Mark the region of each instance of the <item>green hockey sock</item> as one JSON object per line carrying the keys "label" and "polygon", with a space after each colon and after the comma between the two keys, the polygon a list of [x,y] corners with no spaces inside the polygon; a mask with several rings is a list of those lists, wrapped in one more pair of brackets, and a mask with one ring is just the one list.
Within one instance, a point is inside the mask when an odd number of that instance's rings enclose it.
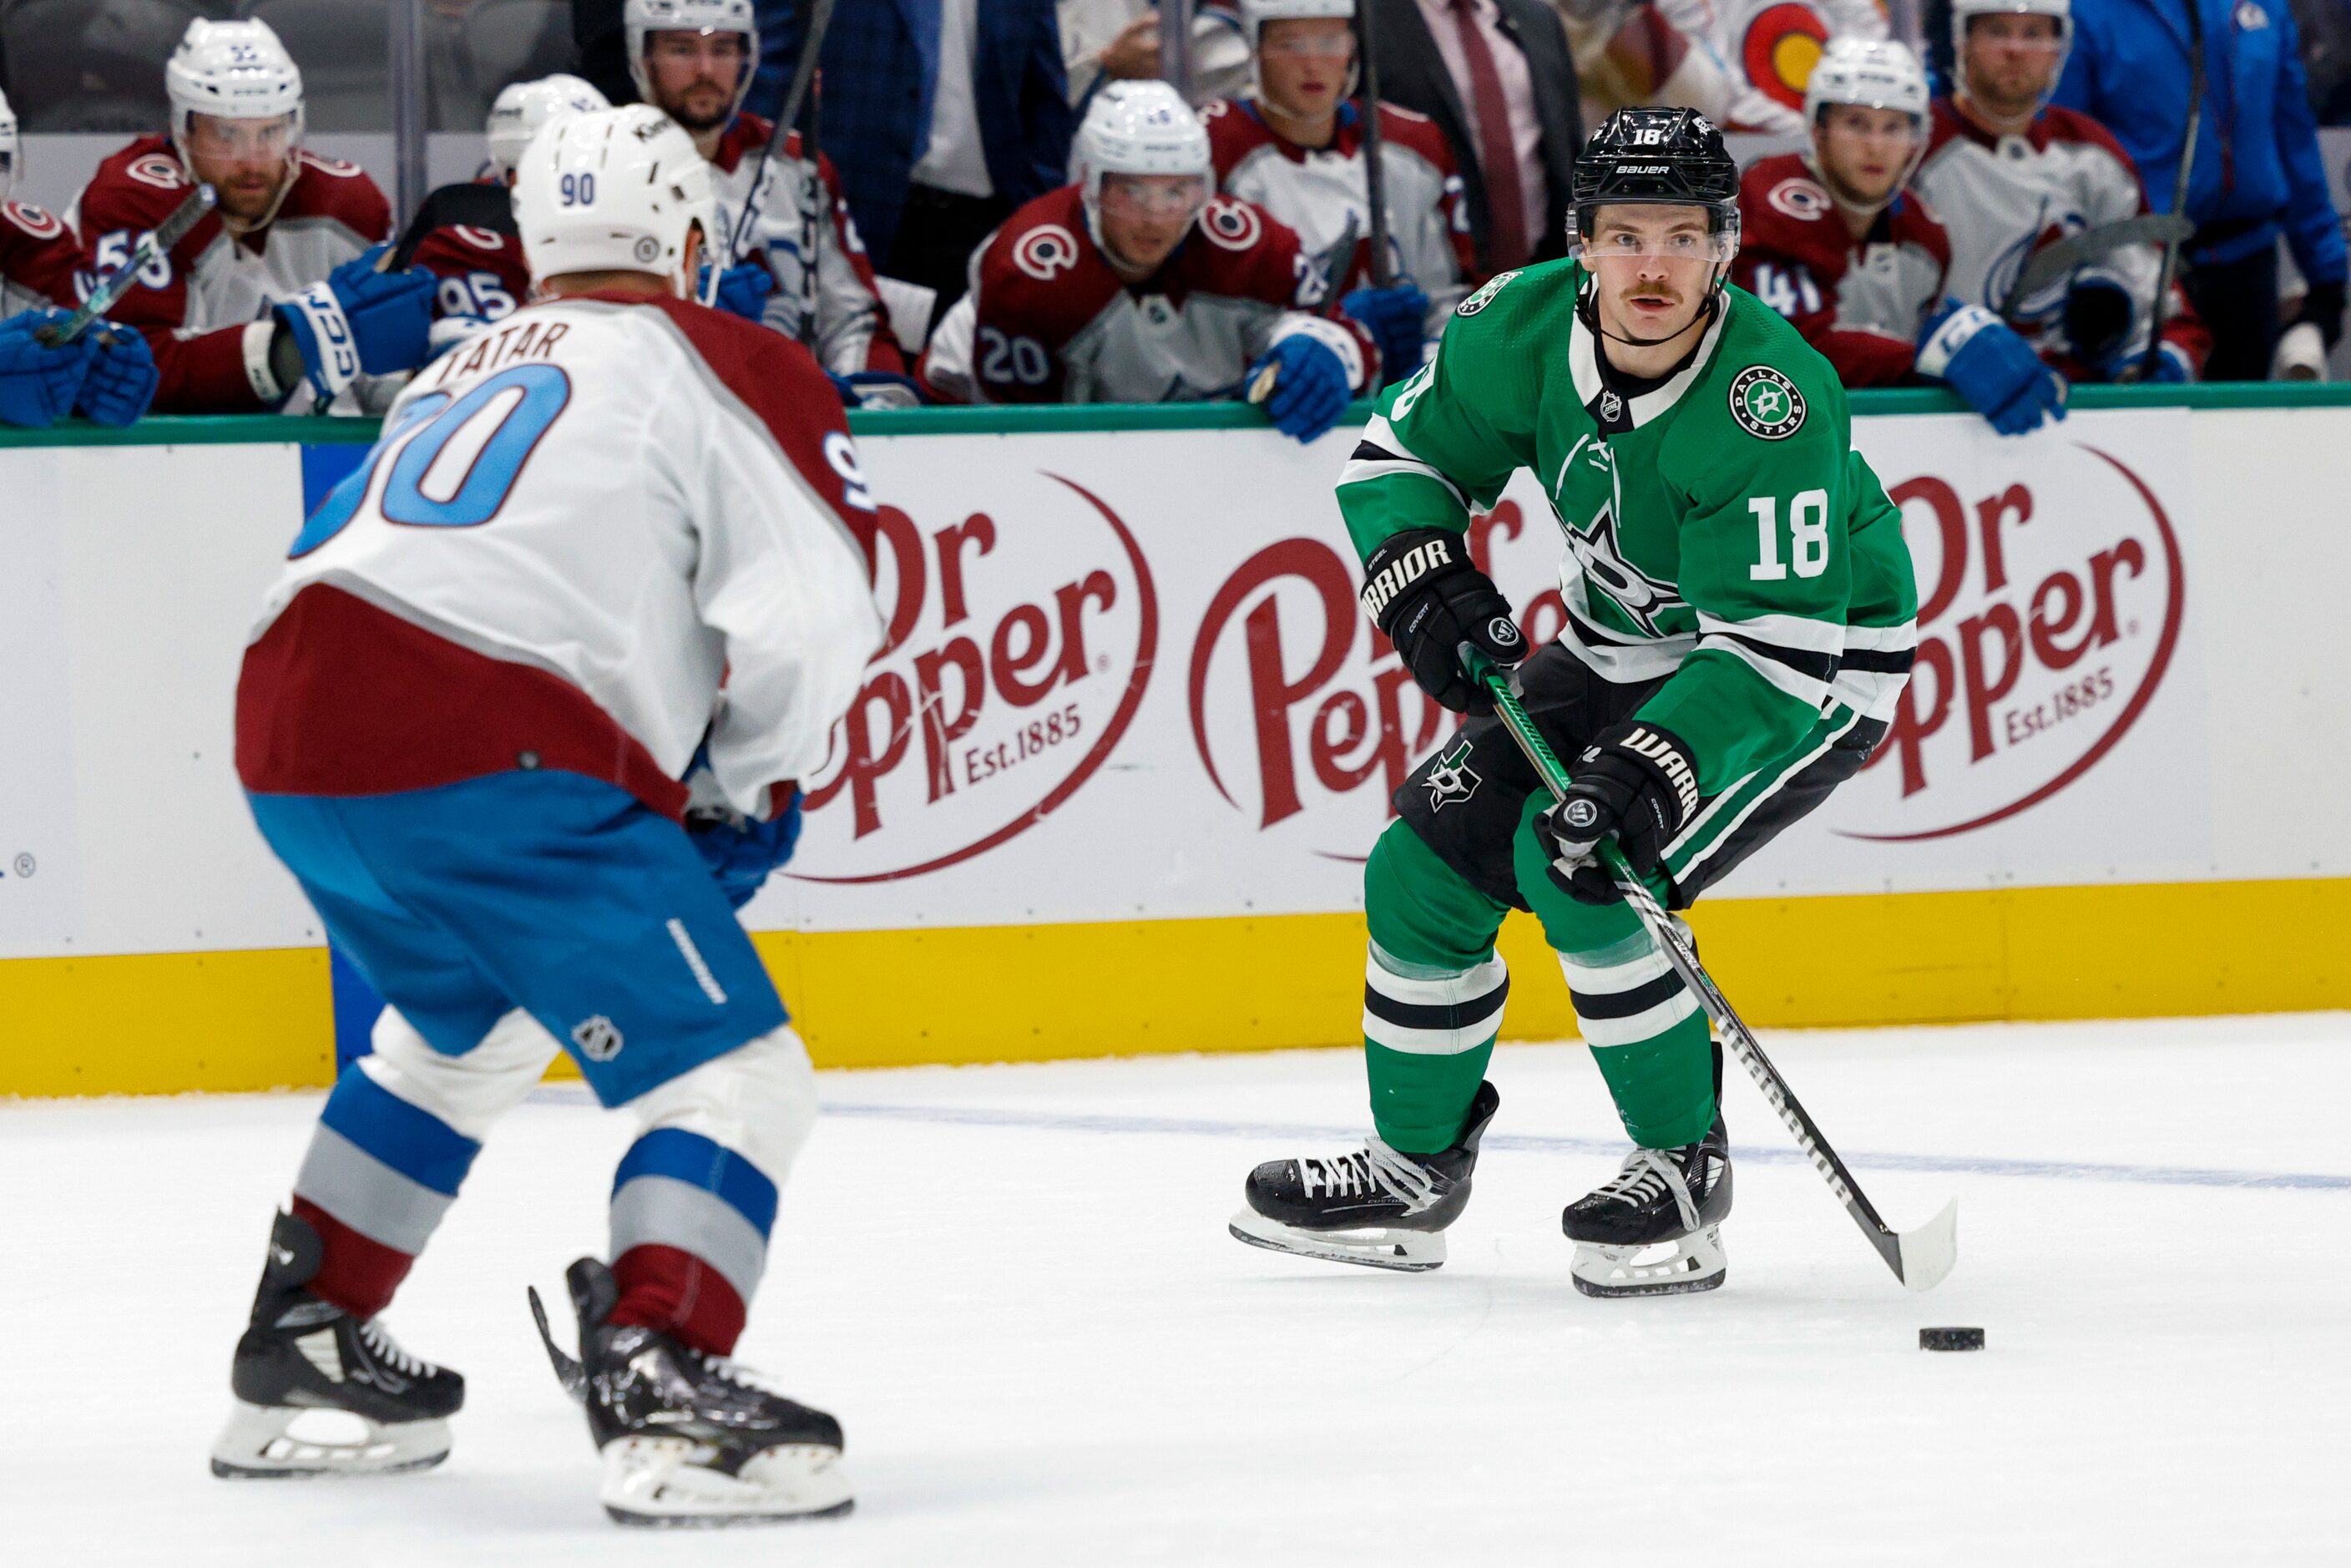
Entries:
{"label": "green hockey sock", "polygon": [[1509,989],[1507,969],[1492,945],[1507,911],[1455,873],[1405,824],[1397,821],[1382,834],[1365,868],[1365,906],[1371,938],[1363,1023],[1372,1111],[1378,1135],[1390,1146],[1407,1153],[1434,1153],[1454,1143],[1486,1071]]}

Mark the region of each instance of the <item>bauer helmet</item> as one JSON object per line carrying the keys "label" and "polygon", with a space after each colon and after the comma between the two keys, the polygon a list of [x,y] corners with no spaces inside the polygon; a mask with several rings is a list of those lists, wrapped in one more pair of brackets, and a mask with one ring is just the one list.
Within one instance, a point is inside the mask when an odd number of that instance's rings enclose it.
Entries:
{"label": "bauer helmet", "polygon": [[1840,203],[1859,211],[1877,211],[1889,204],[1915,172],[1926,153],[1929,124],[1929,89],[1923,69],[1908,47],[1901,43],[1848,37],[1833,40],[1813,71],[1806,89],[1804,115],[1808,133],[1816,139],[1823,111],[1833,106],[1848,105],[1902,112],[1911,120],[1915,144],[1907,164],[1885,198],[1873,203],[1852,198],[1829,173],[1814,151],[1806,160]]}
{"label": "bauer helmet", "polygon": [[611,107],[597,88],[578,77],[559,73],[538,79],[510,84],[498,93],[486,117],[486,135],[489,161],[503,182],[512,184],[519,159],[538,130],[551,120],[575,112],[591,112]]}
{"label": "bauer helmet", "polygon": [[733,105],[737,110],[752,82],[758,60],[759,39],[752,0],[624,0],[623,26],[629,69],[642,100],[651,104],[655,97],[645,61],[647,36],[656,32],[690,31],[705,37],[721,33],[736,33],[745,37],[745,60]]}
{"label": "bauer helmet", "polygon": [[1635,107],[1614,110],[1590,139],[1573,166],[1569,228],[1571,239],[1580,243],[1590,239],[1596,210],[1603,205],[1624,204],[1696,205],[1707,210],[1709,233],[1728,235],[1734,248],[1739,229],[1739,170],[1719,130],[1700,113],[1689,108]]}
{"label": "bauer helmet", "polygon": [[1215,190],[1215,176],[1207,133],[1194,111],[1174,88],[1162,80],[1142,79],[1109,83],[1096,96],[1078,133],[1078,160],[1088,232],[1099,247],[1103,242],[1100,221],[1102,179],[1107,174],[1196,176],[1203,183],[1203,203]]}
{"label": "bauer helmet", "polygon": [[0,90],[0,202],[8,197],[18,172],[21,153],[18,121],[4,90]]}
{"label": "bauer helmet", "polygon": [[289,150],[300,142],[304,121],[303,86],[299,70],[269,25],[257,19],[219,21],[193,19],[164,69],[172,138],[185,160],[185,140],[193,114],[229,120],[264,120],[291,116]]}
{"label": "bauer helmet", "polygon": [[[1239,9],[1247,44],[1253,64],[1259,55],[1264,26],[1271,21],[1339,19],[1353,21],[1356,15],[1355,0],[1241,0]],[[1342,102],[1353,97],[1360,80],[1360,44],[1350,64],[1348,76],[1338,95]]]}
{"label": "bauer helmet", "polygon": [[518,162],[513,198],[517,227],[532,276],[543,279],[577,272],[615,270],[646,273],[669,279],[678,298],[695,297],[690,235],[698,230],[706,247],[717,234],[712,172],[686,131],[656,108],[641,104],[561,116],[542,128]]}
{"label": "bauer helmet", "polygon": [[[2058,57],[2050,77],[2051,93],[2069,55],[2074,30],[2068,0],[1951,0],[1951,36],[1954,53],[1952,67],[1954,77],[1964,86],[1964,56],[1970,26],[1977,17],[1998,15],[2042,16],[2054,19],[2058,35]],[[2049,92],[2043,92],[2044,104]]]}

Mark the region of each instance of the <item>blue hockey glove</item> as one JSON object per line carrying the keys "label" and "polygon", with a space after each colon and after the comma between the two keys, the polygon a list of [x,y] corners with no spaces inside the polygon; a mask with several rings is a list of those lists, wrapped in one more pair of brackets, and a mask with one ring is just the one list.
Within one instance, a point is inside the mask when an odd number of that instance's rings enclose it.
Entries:
{"label": "blue hockey glove", "polygon": [[1920,336],[1916,366],[1920,375],[1943,380],[2004,435],[2022,434],[2039,427],[2045,418],[2062,420],[2065,415],[2065,384],[2062,377],[2043,363],[2028,343],[1991,311],[1980,306],[1952,304],[1929,319]]}
{"label": "blue hockey glove", "polygon": [[692,811],[684,818],[687,833],[732,907],[739,911],[758,893],[771,873],[791,859],[802,825],[801,797],[795,790],[787,805],[772,819],[764,821],[730,812],[705,814]]}
{"label": "blue hockey glove", "polygon": [[[777,287],[773,274],[760,262],[745,262],[726,269],[719,275],[714,301],[715,307],[756,323],[760,321],[768,300]],[[697,280],[697,297],[708,297],[710,267],[705,263]]]}
{"label": "blue hockey glove", "polygon": [[428,359],[436,281],[420,269],[379,273],[376,264],[387,247],[379,245],[333,270],[329,278],[276,307],[276,317],[299,353],[302,373],[321,402],[329,402],[361,372],[378,375],[415,369]]}
{"label": "blue hockey glove", "polygon": [[1342,312],[1362,324],[1370,332],[1381,354],[1382,381],[1388,384],[1401,380],[1418,369],[1423,356],[1425,319],[1429,302],[1425,293],[1408,279],[1386,288],[1358,287],[1343,297]]}
{"label": "blue hockey glove", "polygon": [[2142,381],[2147,383],[2184,383],[2195,380],[2187,353],[2175,343],[2166,341],[2159,344],[2152,365],[2147,368]]}
{"label": "blue hockey glove", "polygon": [[77,411],[96,423],[118,428],[131,425],[148,411],[161,379],[150,345],[139,331],[100,322],[87,336],[94,344],[88,372],[76,401]]}
{"label": "blue hockey glove", "polygon": [[1277,430],[1302,443],[1311,442],[1332,428],[1349,402],[1350,378],[1337,352],[1316,337],[1301,330],[1281,339],[1249,370],[1244,383],[1253,387],[1268,367],[1276,371],[1275,388],[1264,405]]}
{"label": "blue hockey glove", "polygon": [[847,375],[827,372],[845,408],[863,410],[886,410],[907,409],[922,406],[924,400],[917,383],[904,375],[883,371],[860,371]]}
{"label": "blue hockey glove", "polygon": [[52,349],[37,343],[34,333],[46,325],[66,319],[67,312],[53,309],[23,313],[0,322],[0,423],[32,428],[46,428],[72,410],[94,350],[89,335]]}

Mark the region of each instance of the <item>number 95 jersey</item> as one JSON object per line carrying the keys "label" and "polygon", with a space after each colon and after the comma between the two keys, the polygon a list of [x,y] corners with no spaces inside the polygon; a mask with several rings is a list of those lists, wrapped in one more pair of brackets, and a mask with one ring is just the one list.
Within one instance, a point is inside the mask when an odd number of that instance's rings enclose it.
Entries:
{"label": "number 95 jersey", "polygon": [[705,735],[715,779],[736,810],[768,816],[771,787],[815,772],[882,632],[869,575],[873,510],[836,396],[805,350],[767,329],[690,302],[608,293],[527,306],[421,371],[394,404],[374,450],[322,500],[296,540],[247,651],[238,696],[238,771],[252,792],[341,796],[425,789],[509,768],[558,768],[607,779],[674,817],[684,808],[683,777]]}

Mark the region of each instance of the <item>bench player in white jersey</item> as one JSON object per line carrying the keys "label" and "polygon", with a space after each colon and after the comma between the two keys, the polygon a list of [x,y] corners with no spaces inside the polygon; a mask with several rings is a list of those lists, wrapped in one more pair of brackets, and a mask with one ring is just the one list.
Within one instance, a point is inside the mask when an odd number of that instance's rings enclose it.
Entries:
{"label": "bench player in white jersey", "polygon": [[36,334],[78,302],[77,279],[86,269],[87,256],[67,223],[37,206],[10,199],[21,156],[18,123],[5,94],[0,92],[0,423],[42,428],[72,412],[109,425],[128,425],[145,411],[158,379],[151,351],[140,333],[99,327],[71,343],[50,347],[38,343]]}
{"label": "bench player in white jersey", "polygon": [[1080,182],[1019,207],[973,256],[971,289],[942,318],[922,362],[921,377],[933,394],[947,401],[986,402],[1189,402],[1237,396],[1274,376],[1266,411],[1284,434],[1310,442],[1332,427],[1352,395],[1378,386],[1378,352],[1362,324],[1320,313],[1329,283],[1291,231],[1249,203],[1215,194],[1207,137],[1191,109],[1165,82],[1114,82],[1098,93],[1079,132]]}
{"label": "bench player in white jersey", "polygon": [[[233,1361],[234,1413],[213,1454],[225,1478],[417,1469],[444,1458],[464,1381],[399,1349],[375,1322],[452,1201],[489,1127],[535,1085],[561,1043],[603,1104],[628,1107],[639,1129],[612,1186],[611,1260],[571,1266],[590,1430],[603,1456],[602,1501],[624,1523],[725,1522],[840,1511],[850,1504],[838,1422],[758,1385],[726,1361],[762,1273],[778,1192],[816,1111],[810,1060],[733,909],[788,855],[798,826],[797,781],[817,768],[882,632],[869,573],[872,513],[838,400],[799,345],[687,298],[716,218],[706,162],[660,110],[636,105],[556,120],[525,154],[515,202],[532,270],[546,296],[437,360],[402,392],[373,452],[308,519],[246,650],[237,694],[237,768],[257,824],[314,904],[330,937],[387,999],[369,1054],[342,1071],[273,1231],[252,1318]],[[288,1425],[319,1406],[360,1416],[363,1442],[307,1441]]]}
{"label": "bench player in white jersey", "polygon": [[1296,232],[1307,254],[1321,257],[1353,233],[1356,242],[1330,281],[1346,313],[1369,327],[1381,350],[1385,382],[1411,374],[1468,287],[1476,265],[1462,183],[1442,133],[1427,117],[1383,102],[1378,109],[1392,287],[1373,289],[1363,106],[1352,98],[1357,80],[1354,0],[1242,0],[1242,15],[1257,70],[1256,95],[1202,104],[1219,191],[1257,204]]}
{"label": "bench player in white jersey", "polygon": [[[773,280],[764,302],[740,296],[745,275],[730,277],[723,303],[741,314],[757,310],[767,324],[810,345],[846,400],[867,406],[903,407],[918,401],[875,288],[874,275],[830,160],[818,153],[813,211],[805,211],[811,172],[796,130],[776,157],[760,156],[774,130],[769,120],[740,110],[759,57],[758,36],[751,0],[624,0],[624,37],[630,69],[643,100],[661,108],[687,131],[713,167],[722,242],[713,261],[723,269],[757,261]],[[803,269],[810,237],[817,263],[813,279]]]}
{"label": "bench player in white jersey", "polygon": [[262,21],[193,20],[164,70],[172,119],[169,137],[143,137],[103,161],[69,216],[98,267],[117,265],[201,183],[214,186],[219,204],[126,295],[115,317],[145,331],[162,373],[156,405],[163,413],[304,412],[319,404],[380,408],[398,385],[382,379],[413,370],[427,357],[433,283],[422,274],[377,272],[374,247],[391,238],[392,215],[381,192],[360,167],[304,151],[301,74],[272,30]]}
{"label": "bench player in white jersey", "polygon": [[2049,102],[2072,39],[2069,0],[1952,0],[1955,91],[1934,100],[1929,148],[1914,182],[1948,225],[1953,246],[1948,287],[1954,297],[2009,319],[2048,361],[2076,381],[2189,381],[2199,374],[2210,340],[2176,284],[2168,293],[2156,358],[2147,363],[2160,256],[2154,245],[2130,242],[2085,260],[2025,295],[2018,287],[2034,256],[2051,246],[2139,216],[2149,211],[2139,175],[2126,152],[2095,120]]}
{"label": "bench player in white jersey", "polygon": [[1916,57],[1899,42],[1837,39],[1813,68],[1806,89],[1809,151],[1769,156],[1748,166],[1740,184],[1741,240],[1732,278],[1791,321],[1832,364],[1847,388],[1898,385],[1917,379],[1943,380],[2004,434],[2022,434],[2064,413],[2064,383],[2018,335],[1989,310],[1946,298],[1950,239],[1941,221],[1907,181],[1926,152],[1930,90]]}

